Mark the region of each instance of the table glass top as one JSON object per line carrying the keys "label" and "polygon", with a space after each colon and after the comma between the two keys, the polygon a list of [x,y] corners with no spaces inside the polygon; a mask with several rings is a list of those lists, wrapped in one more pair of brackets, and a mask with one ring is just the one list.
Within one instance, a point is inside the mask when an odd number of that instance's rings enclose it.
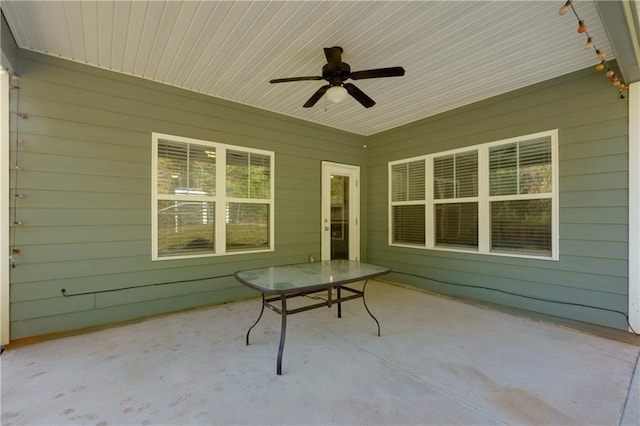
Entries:
{"label": "table glass top", "polygon": [[353,282],[383,275],[390,272],[388,268],[376,265],[346,260],[333,260],[326,261],[279,266],[235,272],[235,277],[244,284],[264,292],[282,293],[286,292]]}

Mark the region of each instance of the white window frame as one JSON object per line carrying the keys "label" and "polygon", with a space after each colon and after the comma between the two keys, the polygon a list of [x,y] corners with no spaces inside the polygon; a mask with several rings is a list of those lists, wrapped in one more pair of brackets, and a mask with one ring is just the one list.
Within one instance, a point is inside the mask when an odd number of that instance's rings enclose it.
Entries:
{"label": "white window frame", "polygon": [[[558,163],[558,129],[545,131],[487,143],[475,145],[447,151],[388,162],[388,242],[390,246],[455,252],[474,253],[486,255],[537,259],[544,260],[559,260],[559,205],[558,198],[559,190]],[[489,196],[489,152],[491,148],[550,136],[551,144],[551,166],[552,170],[551,193],[502,196]],[[534,198],[551,198],[551,224],[552,230],[551,255],[540,255],[524,253],[492,251],[490,246],[491,232],[490,201],[529,199]],[[433,158],[477,150],[478,154],[478,197],[460,198],[441,200],[434,200],[433,180]],[[446,202],[474,202],[478,201],[478,248],[471,248],[436,246],[435,241],[434,219],[433,208],[435,204]],[[425,160],[425,201],[392,201],[392,167],[397,164],[408,163],[421,160]],[[397,243],[393,241],[393,207],[412,204],[425,204],[425,245]]]}
{"label": "white window frame", "polygon": [[[275,209],[275,152],[184,137],[153,132],[152,137],[151,221],[152,231],[152,260],[164,260],[185,259],[255,253],[274,251],[275,243],[274,215]],[[158,140],[166,140],[174,142],[212,147],[216,152],[216,196],[173,196],[172,199],[183,199],[187,201],[207,201],[214,202],[216,206],[214,216],[215,231],[214,252],[208,253],[183,254],[172,256],[158,256],[158,200],[163,198],[157,193],[158,167]],[[266,199],[242,198],[235,198],[226,196],[226,150],[231,150],[264,155],[270,157],[270,188],[269,192],[270,198]],[[267,204],[269,212],[269,244],[268,248],[226,251],[226,207],[227,203],[252,203]]]}

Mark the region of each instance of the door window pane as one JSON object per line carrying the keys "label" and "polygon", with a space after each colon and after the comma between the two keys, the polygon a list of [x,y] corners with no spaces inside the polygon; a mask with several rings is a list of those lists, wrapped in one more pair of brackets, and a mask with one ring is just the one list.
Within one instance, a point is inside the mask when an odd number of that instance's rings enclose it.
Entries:
{"label": "door window pane", "polygon": [[331,259],[349,259],[349,192],[350,178],[346,176],[335,175],[331,177],[331,255]]}

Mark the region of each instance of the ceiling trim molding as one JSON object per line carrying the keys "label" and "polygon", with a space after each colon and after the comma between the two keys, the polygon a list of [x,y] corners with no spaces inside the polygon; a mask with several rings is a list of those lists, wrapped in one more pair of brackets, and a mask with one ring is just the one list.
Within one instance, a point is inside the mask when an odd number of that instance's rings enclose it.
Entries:
{"label": "ceiling trim molding", "polygon": [[636,1],[618,1],[596,0],[595,3],[616,58],[622,75],[628,84],[640,81],[640,16]]}

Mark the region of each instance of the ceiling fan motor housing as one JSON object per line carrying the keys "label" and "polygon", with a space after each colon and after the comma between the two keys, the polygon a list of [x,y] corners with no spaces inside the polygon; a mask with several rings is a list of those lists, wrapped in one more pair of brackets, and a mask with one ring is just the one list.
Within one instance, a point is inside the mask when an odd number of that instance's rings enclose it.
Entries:
{"label": "ceiling fan motor housing", "polygon": [[329,82],[332,86],[339,85],[350,77],[350,66],[346,63],[342,62],[339,64],[327,64],[323,66],[322,71],[322,75],[323,79]]}

